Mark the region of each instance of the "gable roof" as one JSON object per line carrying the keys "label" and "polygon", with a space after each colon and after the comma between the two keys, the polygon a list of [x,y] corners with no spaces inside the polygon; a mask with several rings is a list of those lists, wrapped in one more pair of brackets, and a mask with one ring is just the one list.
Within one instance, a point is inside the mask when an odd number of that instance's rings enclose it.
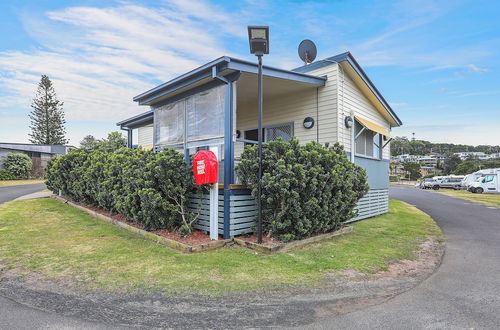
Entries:
{"label": "gable roof", "polygon": [[397,127],[403,123],[373,83],[359,64],[350,52],[346,52],[341,54],[334,56],[306,65],[293,69],[292,71],[301,73],[305,73],[316,70],[323,67],[330,65],[334,62],[340,63],[341,62],[347,62],[356,72],[373,94],[379,101],[393,120]]}

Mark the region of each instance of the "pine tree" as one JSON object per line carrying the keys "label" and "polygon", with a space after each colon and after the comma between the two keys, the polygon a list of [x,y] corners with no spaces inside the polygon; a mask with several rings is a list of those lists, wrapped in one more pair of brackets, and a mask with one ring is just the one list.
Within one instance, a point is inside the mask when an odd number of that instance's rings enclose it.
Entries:
{"label": "pine tree", "polygon": [[63,109],[63,103],[57,99],[56,93],[51,81],[48,76],[42,75],[36,94],[31,105],[33,109],[29,116],[31,120],[30,142],[37,144],[52,144],[63,145],[69,142],[65,137],[65,121]]}

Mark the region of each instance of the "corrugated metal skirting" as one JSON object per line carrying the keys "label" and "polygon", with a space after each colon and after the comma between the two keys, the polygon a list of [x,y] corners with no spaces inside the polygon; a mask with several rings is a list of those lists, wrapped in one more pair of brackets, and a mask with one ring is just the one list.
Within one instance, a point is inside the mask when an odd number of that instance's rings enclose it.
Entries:
{"label": "corrugated metal skirting", "polygon": [[[257,206],[255,200],[249,191],[239,191],[239,194],[230,196],[231,200],[230,215],[230,235],[231,237],[243,234],[255,232],[256,224]],[[351,222],[360,220],[378,215],[383,214],[388,212],[388,189],[372,189],[359,201],[355,209],[358,211],[358,216],[346,222]],[[192,197],[188,206],[190,211],[199,214],[198,219],[193,228],[208,232],[210,228],[209,224],[210,214],[209,205],[209,195],[205,194],[201,196],[197,195]],[[218,195],[218,230],[220,235],[223,235],[224,214],[223,201],[224,195]]]}
{"label": "corrugated metal skirting", "polygon": [[[247,191],[239,191],[239,194],[231,195],[230,198],[230,235],[231,237],[243,234],[255,232],[257,209],[257,205],[249,190]],[[188,206],[190,211],[199,214],[198,219],[193,228],[208,232],[210,229],[210,211],[209,194],[204,194],[206,195],[192,197]],[[223,202],[224,196],[220,194],[218,197],[218,231],[220,235],[223,235],[224,222],[224,211]]]}

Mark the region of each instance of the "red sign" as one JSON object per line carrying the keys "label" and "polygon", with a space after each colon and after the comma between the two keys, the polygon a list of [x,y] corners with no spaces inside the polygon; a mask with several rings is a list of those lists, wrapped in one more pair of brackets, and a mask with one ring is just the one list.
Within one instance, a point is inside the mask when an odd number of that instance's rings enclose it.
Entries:
{"label": "red sign", "polygon": [[203,150],[196,153],[193,160],[193,167],[196,184],[199,185],[218,182],[218,162],[217,157],[213,151]]}

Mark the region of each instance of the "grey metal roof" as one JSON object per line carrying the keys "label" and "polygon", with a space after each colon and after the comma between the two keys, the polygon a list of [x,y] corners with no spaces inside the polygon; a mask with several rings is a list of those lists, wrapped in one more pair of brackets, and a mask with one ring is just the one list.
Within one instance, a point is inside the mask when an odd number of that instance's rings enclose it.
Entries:
{"label": "grey metal roof", "polygon": [[55,154],[66,154],[69,148],[75,148],[74,146],[64,145],[37,144],[13,143],[0,142],[0,148],[13,150],[24,151],[37,152]]}

